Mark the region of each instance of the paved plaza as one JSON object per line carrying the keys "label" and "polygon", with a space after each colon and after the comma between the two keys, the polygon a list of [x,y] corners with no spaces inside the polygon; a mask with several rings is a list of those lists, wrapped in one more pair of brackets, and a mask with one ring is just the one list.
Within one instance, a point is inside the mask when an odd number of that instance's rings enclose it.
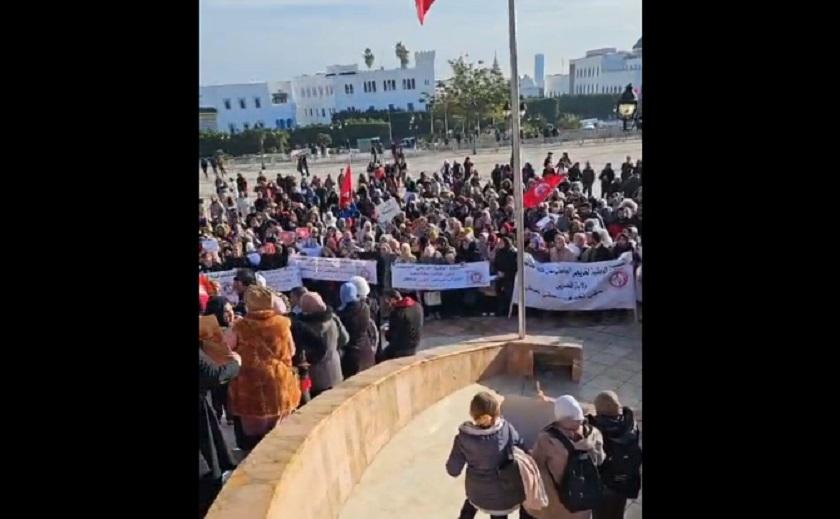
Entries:
{"label": "paved plaza", "polygon": [[[642,156],[642,139],[630,139],[625,141],[595,142],[571,142],[543,145],[527,145],[522,147],[522,164],[530,162],[539,175],[542,170],[543,160],[548,152],[552,151],[557,161],[564,151],[568,152],[573,161],[580,161],[582,170],[588,160],[598,175],[607,162],[611,162],[614,170],[618,172],[627,155],[631,156],[634,161]],[[483,181],[490,179],[490,173],[495,165],[510,162],[510,148],[501,147],[498,152],[492,149],[480,149],[478,154],[472,154],[470,147],[450,152],[419,152],[415,155],[407,154],[406,158],[409,168],[409,174],[414,178],[419,177],[419,172],[424,171],[430,173],[438,171],[445,160],[463,162],[465,157],[470,156]],[[310,173],[325,179],[327,174],[331,174],[334,180],[345,165],[341,162],[329,159],[310,159],[309,164]],[[234,177],[240,172],[247,179],[249,186],[249,197],[253,197],[253,189],[260,171],[260,164],[233,165],[225,166],[229,177]],[[267,164],[266,177],[273,180],[278,173],[298,175],[295,163]],[[208,170],[210,180],[205,180],[199,169],[199,194],[203,197],[208,197],[215,193],[212,170]],[[352,164],[354,175],[365,171],[370,158],[369,153],[354,157]],[[594,190],[596,196],[600,196],[600,183],[596,180]],[[390,160],[390,150],[386,150],[385,157]]]}

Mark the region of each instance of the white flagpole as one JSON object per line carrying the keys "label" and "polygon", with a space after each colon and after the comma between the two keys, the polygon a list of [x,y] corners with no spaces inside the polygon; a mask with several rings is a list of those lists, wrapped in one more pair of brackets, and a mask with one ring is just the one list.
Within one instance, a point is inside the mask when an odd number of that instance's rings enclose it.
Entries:
{"label": "white flagpole", "polygon": [[520,339],[524,339],[526,335],[526,320],[524,266],[524,222],[522,169],[520,162],[520,108],[518,78],[518,62],[516,28],[515,0],[508,0],[509,8],[509,33],[511,76],[510,84],[511,96],[510,100],[512,128],[512,167],[514,175],[514,191],[516,226],[517,265],[517,274],[520,278],[518,289],[514,295],[517,299],[518,313],[518,334]]}

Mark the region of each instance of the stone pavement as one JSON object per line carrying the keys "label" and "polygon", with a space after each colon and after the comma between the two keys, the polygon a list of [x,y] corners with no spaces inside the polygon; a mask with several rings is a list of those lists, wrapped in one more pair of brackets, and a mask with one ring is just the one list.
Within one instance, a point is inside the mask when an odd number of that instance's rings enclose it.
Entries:
{"label": "stone pavement", "polygon": [[[506,376],[489,378],[458,391],[429,408],[411,422],[386,445],[367,469],[343,510],[340,519],[388,519],[455,518],[464,499],[463,474],[455,481],[445,473],[444,466],[459,424],[468,419],[469,401],[476,392],[489,389],[503,395],[536,396],[534,380]],[[548,396],[571,394],[585,402],[591,402],[596,394],[607,389],[615,390],[624,404],[634,409],[641,426],[642,412],[641,371],[641,325],[633,322],[632,316],[625,312],[615,312],[605,316],[601,322],[595,322],[595,313],[566,314],[552,313],[528,320],[528,333],[557,336],[565,340],[582,343],[584,356],[583,377],[580,384],[571,382],[569,371],[539,370],[536,376]],[[424,328],[424,337],[421,349],[459,342],[488,339],[509,334],[513,338],[516,332],[516,319],[487,318],[429,321]],[[628,505],[625,519],[641,519],[641,496]]]}

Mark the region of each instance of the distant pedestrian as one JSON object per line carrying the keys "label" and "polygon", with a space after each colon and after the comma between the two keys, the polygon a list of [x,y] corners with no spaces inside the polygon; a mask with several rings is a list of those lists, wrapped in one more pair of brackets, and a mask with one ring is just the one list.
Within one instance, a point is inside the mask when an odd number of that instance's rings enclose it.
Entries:
{"label": "distant pedestrian", "polygon": [[208,167],[208,162],[206,158],[201,158],[200,165],[206,180],[210,180],[209,179],[207,171]]}

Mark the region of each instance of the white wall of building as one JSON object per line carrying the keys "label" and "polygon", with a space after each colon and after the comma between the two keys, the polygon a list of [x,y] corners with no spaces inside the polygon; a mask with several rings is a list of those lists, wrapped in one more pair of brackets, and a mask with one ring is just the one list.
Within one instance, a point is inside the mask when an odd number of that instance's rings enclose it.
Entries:
{"label": "white wall of building", "polygon": [[236,132],[261,125],[266,128],[279,129],[285,129],[296,126],[295,106],[290,96],[285,103],[274,103],[274,96],[267,82],[257,83],[220,85],[199,87],[199,105],[212,107],[216,108],[218,115],[218,130],[224,132]]}
{"label": "white wall of building", "polygon": [[567,94],[569,93],[569,74],[555,74],[545,76],[545,97],[554,97]]}
{"label": "white wall of building", "polygon": [[641,92],[642,84],[642,65],[641,48],[636,49],[632,52],[620,51],[613,48],[589,50],[585,57],[571,60],[570,71],[570,93],[574,95],[585,95],[608,94],[620,95],[628,83]]}
{"label": "white wall of building", "polygon": [[409,111],[424,111],[426,107],[422,100],[424,94],[434,94],[435,80],[434,65],[435,51],[414,52],[414,67],[370,70],[362,69],[357,65],[336,65],[328,67],[325,73],[297,77],[292,80],[292,90],[297,109],[297,120],[300,125],[327,124],[331,122],[333,113],[351,109],[366,111],[372,107],[377,110],[398,109]]}

